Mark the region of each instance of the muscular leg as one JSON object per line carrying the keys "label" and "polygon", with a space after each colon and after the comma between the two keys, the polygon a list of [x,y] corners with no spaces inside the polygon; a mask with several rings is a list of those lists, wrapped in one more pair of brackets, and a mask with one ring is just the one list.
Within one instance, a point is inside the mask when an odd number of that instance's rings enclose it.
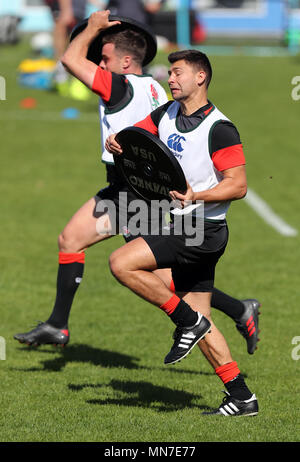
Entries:
{"label": "muscular leg", "polygon": [[[138,238],[114,252],[110,258],[110,264],[111,270],[114,275],[121,283],[129,288],[138,295],[153,304],[162,308],[166,307],[168,310],[174,296],[170,290],[153,272],[157,266],[154,256],[150,248],[142,238]],[[252,395],[245,383],[236,364],[232,359],[226,340],[214,324],[212,324],[211,333],[201,340],[199,345],[203,353],[225,385],[230,394],[238,399],[249,399]],[[176,321],[173,313],[169,316],[178,326],[183,327],[193,326],[191,324],[182,324],[182,320],[188,316],[191,321],[192,317],[188,311],[199,311],[206,317],[210,318],[210,293],[186,293],[177,305],[174,313],[176,313]],[[181,310],[183,315],[178,315]],[[180,323],[175,322],[180,319]]]}
{"label": "muscular leg", "polygon": [[245,307],[241,300],[236,299],[214,287],[213,289],[211,302],[211,306],[217,309],[233,319],[236,322],[244,313]]}
{"label": "muscular leg", "polygon": [[159,277],[153,272],[158,269],[154,256],[149,247],[142,238],[138,238],[113,252],[110,258],[110,267],[113,274],[121,284],[125,285],[138,295],[156,306],[161,306],[166,300],[172,296],[172,293]]}
{"label": "muscular leg", "polygon": [[84,204],[72,217],[59,236],[58,241],[59,252],[72,253],[82,252],[89,247],[111,236],[110,232],[111,228],[110,220],[108,214],[103,214],[101,215],[96,212],[97,198],[92,198]]}
{"label": "muscular leg", "polygon": [[232,358],[228,345],[224,337],[212,321],[210,311],[210,293],[197,293],[191,292],[186,294],[181,294],[186,302],[196,311],[200,311],[211,322],[211,333],[197,343],[199,347],[205,357],[214,369],[217,376],[221,379],[230,395],[240,400],[246,400],[251,398],[252,394],[245,382],[244,378],[241,374],[236,362]]}
{"label": "muscular leg", "polygon": [[[96,197],[91,199],[82,206],[73,216],[59,236],[59,255],[60,263],[58,271],[57,284],[57,293],[55,302],[52,313],[47,322],[53,326],[59,328],[67,329],[68,320],[73,300],[83,275],[84,263],[84,252],[87,248],[112,236],[110,219],[107,213],[96,212],[99,210],[105,210],[105,207],[99,203],[100,199]],[[159,277],[167,282],[170,270],[157,270],[157,277]]]}
{"label": "muscular leg", "polygon": [[[214,288],[212,293],[195,293],[191,292],[187,294],[178,292],[177,295],[184,300],[196,311],[200,311],[210,322],[212,327],[211,330],[211,334],[205,337],[205,339],[199,341],[198,346],[206,358],[210,363],[214,369],[224,364],[231,362],[232,360],[231,354],[226,341],[224,337],[214,323],[211,316],[211,309],[213,296],[219,290]],[[156,272],[169,288],[172,278],[171,270],[167,269],[168,270],[157,270]],[[226,293],[222,295],[226,297]],[[159,272],[163,272],[160,275]]]}
{"label": "muscular leg", "polygon": [[171,287],[172,279],[171,269],[169,268],[165,268],[163,269],[157,269],[152,272],[157,276],[163,281],[167,288],[171,290],[173,294],[173,291]]}
{"label": "muscular leg", "polygon": [[58,344],[63,345],[67,344],[69,340],[68,321],[74,297],[82,279],[84,268],[85,249],[98,242],[111,237],[110,228],[110,221],[107,213],[97,213],[96,210],[106,210],[98,196],[86,202],[74,215],[65,227],[58,239],[59,251],[59,264],[57,278],[56,298],[52,312],[48,320],[44,323],[39,324],[36,328],[29,332],[17,334],[13,337],[22,343],[35,344]]}
{"label": "muscular leg", "polygon": [[[249,299],[241,300],[234,298],[214,287],[212,291],[211,306],[212,307],[221,311],[235,322],[238,330],[245,339],[247,346],[247,350],[249,354],[253,354],[257,348],[257,343],[259,340],[258,335],[259,331],[258,326],[258,315],[260,314],[259,309],[261,305],[257,299]],[[167,270],[163,275],[163,279],[169,288],[172,280],[171,273]],[[175,288],[173,285],[172,289],[175,293]],[[162,272],[166,270],[158,270]]]}
{"label": "muscular leg", "polygon": [[[172,297],[172,293],[168,287],[153,273],[157,266],[154,256],[149,246],[141,238],[129,243],[117,250],[111,255],[110,262],[111,269],[116,278],[124,285],[141,297],[153,304],[160,307],[168,300]],[[211,334],[206,336],[205,339],[198,342],[201,350],[214,369],[233,360],[224,337],[212,322],[212,327]],[[189,293],[187,294],[178,294],[183,296],[183,300],[196,311],[200,312],[211,321],[210,305],[211,293]]]}
{"label": "muscular leg", "polygon": [[59,252],[59,265],[57,279],[57,290],[55,303],[51,314],[47,322],[54,327],[66,329],[68,324],[68,320],[74,297],[83,276],[84,264],[84,250],[93,245],[105,239],[111,237],[110,231],[111,227],[109,218],[107,214],[97,214],[95,210],[97,202],[97,198],[92,198],[83,205],[73,216],[59,236],[58,240]]}
{"label": "muscular leg", "polygon": [[113,274],[119,282],[127,287],[142,298],[156,306],[164,310],[175,324],[181,327],[189,327],[194,326],[200,318],[187,304],[173,293],[162,280],[155,273],[157,266],[156,260],[148,244],[141,238],[137,238],[114,252],[110,258],[110,267]]}
{"label": "muscular leg", "polygon": [[211,333],[205,337],[205,339],[199,341],[198,345],[204,355],[214,369],[225,364],[233,361],[228,345],[224,337],[214,323],[211,317],[210,303],[211,293],[198,293],[190,292],[186,294],[177,294],[181,297],[196,311],[200,311],[211,323]]}

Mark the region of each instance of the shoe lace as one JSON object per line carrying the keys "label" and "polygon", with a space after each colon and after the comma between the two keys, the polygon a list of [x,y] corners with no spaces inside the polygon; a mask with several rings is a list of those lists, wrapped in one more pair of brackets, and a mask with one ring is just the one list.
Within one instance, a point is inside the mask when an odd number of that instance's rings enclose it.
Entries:
{"label": "shoe lace", "polygon": [[37,323],[33,325],[30,326],[33,328],[35,328],[41,326],[43,323],[44,325],[44,322],[39,320],[34,321]]}
{"label": "shoe lace", "polygon": [[223,393],[225,393],[225,396],[223,397],[222,404],[226,404],[231,398],[230,394],[228,392],[224,390],[223,389]]}
{"label": "shoe lace", "polygon": [[[191,328],[177,326],[173,334],[173,339],[176,340],[182,336],[183,332],[184,332],[190,329]],[[198,324],[199,321],[196,323]],[[199,320],[199,316],[198,319]]]}
{"label": "shoe lace", "polygon": [[176,328],[173,334],[173,338],[175,341],[180,337],[182,336],[183,328],[181,327],[176,327]]}

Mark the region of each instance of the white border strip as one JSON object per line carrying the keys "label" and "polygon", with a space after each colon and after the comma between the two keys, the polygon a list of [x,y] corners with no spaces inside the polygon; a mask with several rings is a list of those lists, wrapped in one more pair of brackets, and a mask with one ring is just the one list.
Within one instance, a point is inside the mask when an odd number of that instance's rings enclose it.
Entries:
{"label": "white border strip", "polygon": [[297,230],[289,225],[280,217],[273,211],[271,207],[252,190],[249,187],[247,194],[244,200],[264,221],[276,230],[279,234],[290,237],[298,235],[298,230]]}

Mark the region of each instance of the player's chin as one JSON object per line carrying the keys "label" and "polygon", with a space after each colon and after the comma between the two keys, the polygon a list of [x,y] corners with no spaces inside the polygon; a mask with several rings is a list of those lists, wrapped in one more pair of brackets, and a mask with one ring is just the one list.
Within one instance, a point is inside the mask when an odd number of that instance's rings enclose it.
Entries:
{"label": "player's chin", "polygon": [[183,99],[183,95],[177,90],[177,91],[172,92],[172,96],[175,101],[181,101]]}

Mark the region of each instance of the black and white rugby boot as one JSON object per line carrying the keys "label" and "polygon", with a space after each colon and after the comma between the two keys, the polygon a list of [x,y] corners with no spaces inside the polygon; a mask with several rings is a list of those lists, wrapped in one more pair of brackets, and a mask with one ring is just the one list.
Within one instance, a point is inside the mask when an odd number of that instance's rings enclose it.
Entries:
{"label": "black and white rugby boot", "polygon": [[219,415],[228,417],[231,416],[254,416],[258,414],[258,402],[255,394],[253,394],[251,398],[245,401],[234,398],[226,391],[223,392],[227,395],[223,399],[223,401],[219,408],[213,411],[202,412],[203,415]]}
{"label": "black and white rugby boot", "polygon": [[54,327],[49,324],[45,322],[40,322],[37,327],[30,331],[26,333],[20,333],[14,335],[14,339],[18,340],[20,343],[24,343],[28,345],[38,346],[46,344],[59,345],[63,347],[66,346],[70,338],[69,329],[61,329]]}
{"label": "black and white rugby boot", "polygon": [[199,340],[203,339],[207,333],[209,333],[211,329],[211,325],[207,318],[206,318],[198,312],[198,319],[197,323],[193,326],[189,328],[184,327],[177,327],[175,330],[173,335],[174,343],[170,351],[167,355],[164,360],[164,364],[168,365],[173,364],[177,362],[186,357]]}
{"label": "black and white rugby boot", "polygon": [[241,301],[245,307],[244,313],[236,322],[236,328],[245,339],[247,343],[247,350],[249,354],[253,354],[257,348],[257,342],[259,341],[258,334],[259,333],[258,324],[259,320],[258,319],[259,313],[260,315],[259,309],[261,305],[259,301],[255,299],[246,299]]}

